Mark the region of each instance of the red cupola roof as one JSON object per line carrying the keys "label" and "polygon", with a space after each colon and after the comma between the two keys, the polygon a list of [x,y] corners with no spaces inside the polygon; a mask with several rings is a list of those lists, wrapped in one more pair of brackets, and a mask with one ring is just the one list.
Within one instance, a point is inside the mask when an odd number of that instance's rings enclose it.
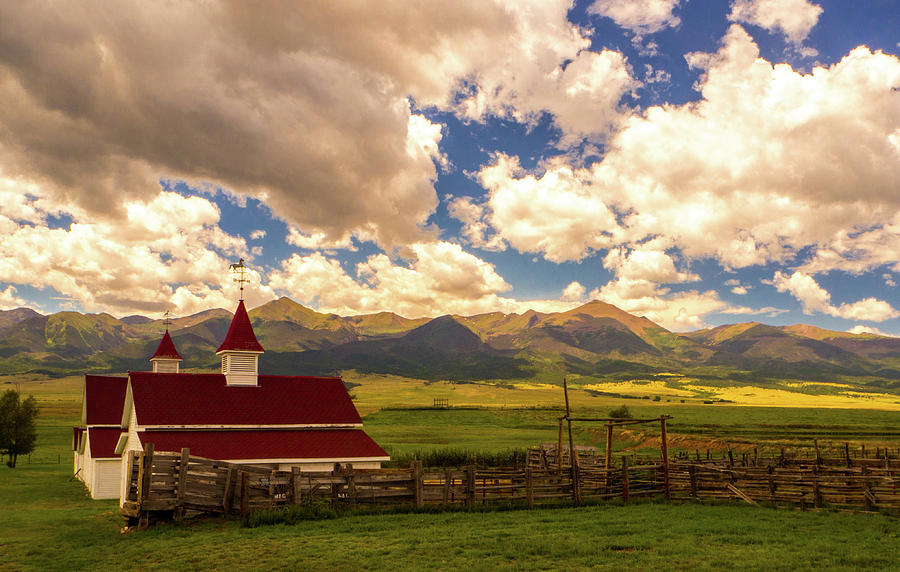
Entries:
{"label": "red cupola roof", "polygon": [[183,359],[177,351],[167,329],[154,355],[150,358],[151,360],[158,359],[174,359],[181,360]]}
{"label": "red cupola roof", "polygon": [[240,351],[263,352],[263,348],[257,340],[254,333],[249,317],[245,308],[243,300],[240,300],[229,329],[223,342],[216,351],[217,353],[225,351]]}

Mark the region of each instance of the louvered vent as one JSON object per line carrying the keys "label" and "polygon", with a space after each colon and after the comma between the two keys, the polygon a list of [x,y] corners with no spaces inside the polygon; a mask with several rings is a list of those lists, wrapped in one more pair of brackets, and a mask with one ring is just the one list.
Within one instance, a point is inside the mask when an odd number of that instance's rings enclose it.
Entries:
{"label": "louvered vent", "polygon": [[221,355],[222,365],[222,372],[226,377],[226,385],[248,385],[253,386],[257,385],[258,367],[258,354],[253,353],[233,352],[226,352]]}

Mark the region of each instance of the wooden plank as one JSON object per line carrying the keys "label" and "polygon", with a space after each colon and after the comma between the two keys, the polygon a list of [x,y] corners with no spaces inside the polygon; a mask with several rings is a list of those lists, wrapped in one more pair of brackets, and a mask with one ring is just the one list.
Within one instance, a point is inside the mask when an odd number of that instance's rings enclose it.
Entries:
{"label": "wooden plank", "polygon": [[727,485],[728,490],[729,490],[743,500],[749,504],[756,506],[757,504],[756,502],[742,491],[729,482]]}

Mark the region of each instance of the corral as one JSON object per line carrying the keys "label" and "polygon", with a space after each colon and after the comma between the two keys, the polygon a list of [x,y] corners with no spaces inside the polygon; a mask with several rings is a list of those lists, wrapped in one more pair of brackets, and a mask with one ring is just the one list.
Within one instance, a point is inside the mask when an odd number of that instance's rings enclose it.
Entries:
{"label": "corral", "polygon": [[151,446],[128,459],[131,469],[129,493],[121,509],[129,524],[145,527],[152,521],[183,518],[184,514],[239,514],[244,518],[252,511],[292,505],[324,503],[334,507],[356,508],[363,505],[385,507],[406,504],[419,509],[428,505],[461,506],[522,504],[530,508],[567,501],[574,504],[619,499],[627,503],[632,498],[662,495],[675,500],[736,500],[754,504],[763,502],[782,507],[815,508],[827,507],[855,511],[900,512],[900,451],[879,450],[867,457],[864,450],[840,457],[799,458],[783,452],[778,458],[744,457],[736,463],[733,454],[723,459],[688,459],[662,460],[623,455],[616,461],[579,452],[573,467],[566,454],[563,465],[555,464],[557,451],[531,450],[525,467],[478,468],[472,464],[458,469],[430,469],[415,461],[406,469],[362,470],[339,464],[330,472],[277,471],[230,464],[191,456],[186,448],[179,453],[154,452]]}

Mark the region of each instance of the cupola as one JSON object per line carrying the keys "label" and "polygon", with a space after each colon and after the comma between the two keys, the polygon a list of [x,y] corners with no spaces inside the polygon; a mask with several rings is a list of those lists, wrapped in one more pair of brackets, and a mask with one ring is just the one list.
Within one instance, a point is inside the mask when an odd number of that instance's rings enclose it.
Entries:
{"label": "cupola", "polygon": [[258,386],[258,356],[265,351],[256,338],[248,315],[243,300],[240,300],[225,339],[215,353],[221,357],[222,373],[226,376],[226,385],[245,386]]}
{"label": "cupola", "polygon": [[179,364],[183,359],[177,351],[167,328],[165,333],[156,351],[150,360],[153,365],[153,373],[179,373]]}

